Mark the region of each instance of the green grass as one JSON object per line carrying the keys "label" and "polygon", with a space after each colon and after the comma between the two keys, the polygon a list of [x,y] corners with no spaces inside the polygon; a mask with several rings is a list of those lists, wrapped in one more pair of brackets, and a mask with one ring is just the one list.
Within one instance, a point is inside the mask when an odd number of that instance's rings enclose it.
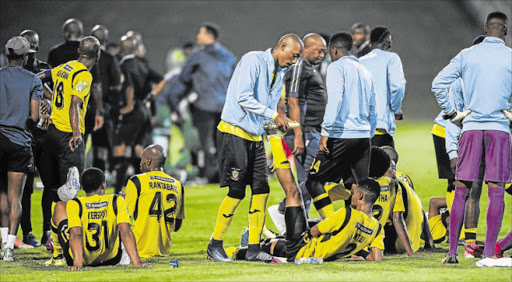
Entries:
{"label": "green grass", "polygon": [[[217,209],[227,191],[214,185],[200,187],[186,187],[186,219],[181,230],[173,235],[173,247],[170,257],[143,260],[144,263],[153,264],[153,269],[134,269],[128,266],[85,268],[79,273],[68,272],[64,267],[44,267],[44,261],[49,258],[49,254],[41,248],[34,250],[17,250],[18,261],[14,263],[5,263],[0,260],[0,281],[43,280],[53,281],[154,280],[292,280],[301,281],[305,280],[406,281],[436,281],[445,280],[468,281],[512,281],[512,269],[479,268],[474,265],[476,259],[461,259],[461,263],[454,265],[442,265],[440,262],[445,253],[433,253],[431,257],[409,258],[405,255],[386,256],[383,262],[340,261],[325,263],[321,265],[270,265],[240,261],[230,264],[214,263],[206,260],[206,247],[214,226]],[[432,140],[430,133],[431,123],[402,124],[397,130],[396,143],[400,156],[398,168],[412,177],[419,195],[426,209],[430,196],[445,196],[446,182],[438,180]],[[247,213],[249,201],[247,197],[239,207],[225,239],[226,246],[238,246],[242,227],[247,225]],[[41,233],[41,220],[40,207],[41,191],[35,191],[32,202],[34,234],[40,239]],[[506,194],[506,210],[499,238],[504,237],[512,228],[512,214],[509,207],[512,203],[512,197]],[[485,213],[487,209],[487,191],[485,187],[481,200],[481,213],[478,234],[478,240],[485,240]],[[268,205],[278,204],[284,194],[277,180],[271,180],[271,192]],[[178,259],[181,267],[174,269],[168,265],[169,261]],[[313,207],[310,216],[317,217]],[[268,225],[273,229],[273,224],[268,220]],[[440,246],[447,249],[447,244]]]}

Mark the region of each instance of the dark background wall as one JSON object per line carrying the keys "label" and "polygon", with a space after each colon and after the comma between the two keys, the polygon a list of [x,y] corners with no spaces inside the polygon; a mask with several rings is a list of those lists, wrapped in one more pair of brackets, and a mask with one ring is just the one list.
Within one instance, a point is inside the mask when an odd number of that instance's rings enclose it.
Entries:
{"label": "dark background wall", "polygon": [[[38,57],[45,61],[50,47],[62,41],[61,26],[66,19],[75,17],[83,21],[86,33],[96,24],[106,25],[110,30],[111,40],[117,40],[130,29],[142,32],[147,51],[148,59],[155,69],[164,72],[166,52],[173,46],[179,46],[186,41],[194,41],[198,26],[203,21],[214,21],[223,28],[221,42],[235,53],[238,58],[248,51],[265,49],[274,45],[282,34],[294,32],[302,36],[310,32],[321,32],[329,34],[342,30],[349,31],[352,23],[362,21],[372,26],[387,25],[393,33],[393,51],[401,56],[407,81],[407,90],[403,108],[407,119],[432,119],[440,111],[430,91],[432,79],[461,49],[470,45],[474,37],[481,34],[484,18],[475,20],[460,1],[253,1],[30,1],[17,1],[7,0],[0,3],[0,42],[2,47],[9,38],[18,34],[25,29],[33,29],[39,33],[41,42]],[[503,11],[512,17],[510,0],[498,4],[507,8]],[[510,47],[510,35],[508,41]]]}

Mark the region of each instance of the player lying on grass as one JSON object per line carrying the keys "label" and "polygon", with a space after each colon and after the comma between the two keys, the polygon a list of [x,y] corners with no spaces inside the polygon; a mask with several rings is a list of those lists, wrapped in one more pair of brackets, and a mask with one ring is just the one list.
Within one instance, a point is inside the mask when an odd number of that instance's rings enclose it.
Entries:
{"label": "player lying on grass", "polygon": [[[352,198],[350,207],[343,207],[310,229],[307,223],[305,212],[301,199],[301,195],[290,168],[281,166],[286,163],[281,140],[277,138],[269,138],[274,158],[276,173],[286,195],[285,221],[287,230],[285,239],[278,239],[266,241],[262,244],[262,250],[274,256],[285,257],[290,261],[304,257],[321,257],[326,260],[333,260],[357,254],[362,256],[367,260],[381,261],[383,257],[383,251],[384,229],[372,215],[373,204],[380,194],[380,187],[376,181],[369,179],[363,180],[356,186],[352,186]],[[236,259],[245,257],[246,248],[240,248],[236,254]],[[371,252],[365,250],[370,246]]]}
{"label": "player lying on grass", "polygon": [[105,177],[102,171],[96,168],[89,168],[82,175],[82,187],[86,193],[86,197],[78,197],[68,202],[59,202],[55,205],[52,220],[53,229],[57,226],[59,242],[62,247],[64,256],[68,265],[68,270],[79,270],[84,266],[96,266],[115,265],[119,263],[122,255],[121,242],[123,242],[134,267],[147,267],[146,265],[142,265],[137,251],[135,238],[131,230],[131,225],[124,199],[116,195],[104,195],[106,186]]}

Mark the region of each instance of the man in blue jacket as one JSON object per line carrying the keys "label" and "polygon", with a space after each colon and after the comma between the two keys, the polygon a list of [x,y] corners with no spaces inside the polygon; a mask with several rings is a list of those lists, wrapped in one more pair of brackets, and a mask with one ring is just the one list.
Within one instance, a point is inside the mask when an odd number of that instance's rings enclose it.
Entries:
{"label": "man in blue jacket", "polygon": [[301,56],[303,49],[303,44],[300,38],[295,34],[287,34],[281,38],[276,46],[265,51],[252,51],[243,56],[236,67],[228,87],[226,101],[222,112],[221,121],[218,126],[217,137],[219,169],[219,181],[220,187],[229,187],[228,194],[220,205],[214,230],[207,252],[209,258],[221,262],[232,262],[223,248],[223,240],[238,205],[245,196],[246,185],[250,185],[252,194],[249,210],[249,245],[245,260],[271,262],[273,257],[262,251],[259,243],[264,224],[266,207],[269,191],[265,150],[262,138],[265,123],[274,123],[281,131],[286,132],[289,128],[288,119],[276,111],[277,105],[280,98],[283,85],[283,78],[287,68],[296,62]]}
{"label": "man in blue jacket", "polygon": [[200,147],[198,154],[199,177],[204,178],[208,177],[210,182],[216,178],[207,174],[207,169],[215,165],[215,157],[217,149],[215,143],[216,125],[220,122],[221,116],[222,108],[226,99],[226,93],[231,76],[236,65],[236,59],[227,49],[217,42],[220,31],[218,27],[213,23],[205,23],[200,27],[197,37],[197,43],[203,47],[191,54],[183,67],[179,77],[171,87],[171,91],[170,96],[180,101],[191,90],[195,91],[198,95],[197,101],[191,104],[190,108],[194,126],[198,128]]}
{"label": "man in blue jacket", "polygon": [[[504,113],[510,113],[512,96],[512,50],[505,45],[504,38],[507,33],[508,17],[500,12],[493,12],[488,15],[484,29],[487,36],[482,43],[463,50],[437,75],[432,84],[432,89],[439,104],[445,113],[447,118],[454,122],[463,119],[462,134],[459,143],[459,153],[456,172],[456,188],[450,216],[450,249],[443,263],[458,263],[457,243],[465,209],[465,203],[470,192],[471,182],[477,181],[482,157],[485,156],[485,168],[484,181],[488,181],[488,188],[489,206],[487,212],[487,228],[484,252],[485,260],[491,259],[494,255],[494,246],[501,227],[504,209],[504,184],[511,181],[512,165],[510,155],[510,121]],[[460,76],[464,82],[463,97],[464,111],[460,111],[456,108],[454,99],[448,94],[449,87]]]}
{"label": "man in blue jacket", "polygon": [[306,183],[306,187],[312,197],[314,205],[322,218],[326,218],[334,213],[332,203],[324,187],[325,181],[338,182],[343,179],[345,186],[349,189],[368,177],[369,172],[371,139],[376,130],[375,92],[371,74],[359,61],[356,57],[349,54],[353,44],[351,35],[344,32],[334,34],[330,39],[329,50],[333,62],[328,66],[326,81],[328,100],[322,125],[321,137],[319,147],[319,151],[310,169]]}
{"label": "man in blue jacket", "polygon": [[372,51],[368,54],[360,58],[360,62],[366,67],[371,74],[375,84],[376,100],[377,128],[375,135],[372,139],[372,146],[390,146],[394,148],[394,141],[393,139],[396,127],[395,120],[395,115],[399,115],[405,92],[406,82],[400,58],[396,53],[388,51],[391,47],[392,43],[391,33],[387,27],[378,26],[371,31],[370,44]]}

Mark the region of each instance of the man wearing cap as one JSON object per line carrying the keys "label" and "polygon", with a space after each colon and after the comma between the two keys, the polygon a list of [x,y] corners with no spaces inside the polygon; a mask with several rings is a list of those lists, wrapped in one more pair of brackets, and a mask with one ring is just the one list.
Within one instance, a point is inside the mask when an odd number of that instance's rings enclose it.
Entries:
{"label": "man wearing cap", "polygon": [[0,69],[0,158],[3,162],[0,162],[0,233],[2,238],[1,255],[4,261],[14,261],[14,243],[16,239],[22,209],[21,204],[22,191],[26,180],[26,174],[32,167],[31,135],[27,127],[27,123],[37,123],[40,116],[39,112],[40,102],[43,95],[41,81],[37,76],[22,68],[27,59],[27,55],[30,51],[30,44],[24,37],[13,37],[6,43],[5,50],[8,60],[8,65]]}

